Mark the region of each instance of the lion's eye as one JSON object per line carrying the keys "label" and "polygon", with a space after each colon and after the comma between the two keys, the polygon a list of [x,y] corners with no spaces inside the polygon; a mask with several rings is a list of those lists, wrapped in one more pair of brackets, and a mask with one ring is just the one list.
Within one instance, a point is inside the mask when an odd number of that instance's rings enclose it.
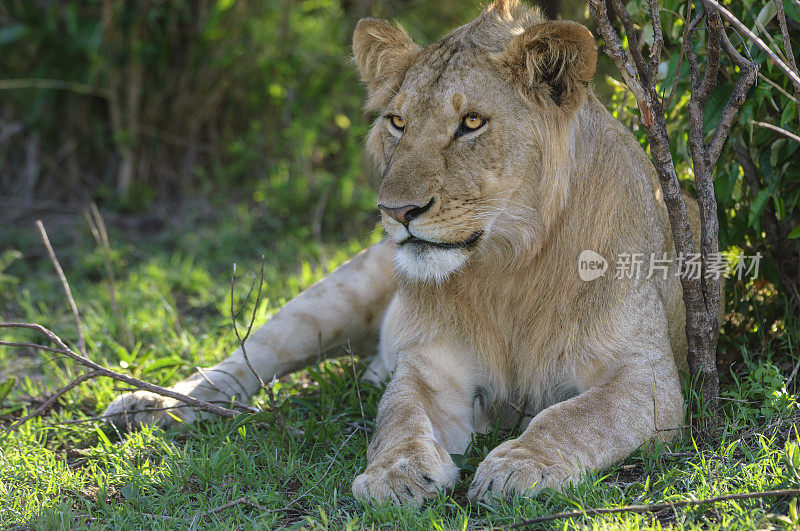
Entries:
{"label": "lion's eye", "polygon": [[484,125],[485,121],[481,116],[476,113],[470,113],[463,118],[462,123],[464,127],[468,130],[476,130]]}
{"label": "lion's eye", "polygon": [[393,127],[401,131],[404,129],[405,125],[405,119],[402,117],[398,115],[394,115],[390,116],[390,121]]}

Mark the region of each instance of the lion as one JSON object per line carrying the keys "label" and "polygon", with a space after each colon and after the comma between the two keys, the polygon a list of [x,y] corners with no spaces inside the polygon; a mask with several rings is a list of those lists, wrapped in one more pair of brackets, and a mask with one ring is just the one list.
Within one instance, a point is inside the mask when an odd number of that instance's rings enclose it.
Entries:
{"label": "lion", "polygon": [[[378,113],[365,145],[382,174],[377,196],[385,237],[288,303],[247,341],[246,349],[255,371],[266,381],[316,362],[321,348],[325,357],[339,354],[347,343],[358,353],[378,352],[369,365],[368,379],[379,382],[392,375],[380,402],[365,469],[351,484],[357,499],[419,504],[456,484],[460,472],[450,455],[465,453],[473,436],[496,426],[522,426],[522,434],[495,447],[478,467],[468,493],[471,500],[488,502],[517,495],[532,495],[545,488],[561,489],[588,472],[606,469],[653,440],[671,441],[682,426],[684,403],[678,369],[686,366],[685,314],[668,216],[654,167],[634,136],[603,107],[590,88],[598,57],[594,36],[574,21],[546,21],[537,10],[513,0],[496,0],[475,19],[427,47],[419,47],[399,25],[371,18],[359,21],[353,37],[354,58],[368,92],[367,109]],[[245,399],[260,389],[239,348],[230,358],[174,386],[175,390],[206,401]],[[177,401],[141,391],[119,397],[105,411],[119,426],[193,421],[203,414],[184,406],[166,413]],[[612,264],[621,256],[655,257],[669,264],[663,275],[646,266],[629,274]],[[586,252],[597,260],[593,278],[581,274]],[[697,206],[688,204],[697,235]]]}

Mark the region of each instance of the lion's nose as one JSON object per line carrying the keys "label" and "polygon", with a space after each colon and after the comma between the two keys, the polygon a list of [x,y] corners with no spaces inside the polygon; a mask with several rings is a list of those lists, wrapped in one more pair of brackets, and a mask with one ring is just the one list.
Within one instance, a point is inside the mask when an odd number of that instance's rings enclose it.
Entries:
{"label": "lion's nose", "polygon": [[433,197],[428,203],[422,206],[410,204],[399,207],[389,207],[382,204],[378,205],[380,209],[384,211],[388,215],[397,221],[403,224],[407,224],[417,217],[428,211],[433,204],[434,200]]}

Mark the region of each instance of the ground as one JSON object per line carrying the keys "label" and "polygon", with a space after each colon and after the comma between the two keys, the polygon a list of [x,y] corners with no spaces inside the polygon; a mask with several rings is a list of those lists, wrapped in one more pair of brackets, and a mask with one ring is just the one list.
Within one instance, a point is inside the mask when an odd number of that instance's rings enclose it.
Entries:
{"label": "ground", "polygon": [[[278,413],[208,421],[171,430],[145,429],[131,435],[120,434],[96,417],[121,389],[108,378],[83,383],[43,417],[32,420],[13,433],[0,433],[0,527],[67,528],[81,527],[152,528],[269,528],[287,526],[318,528],[425,528],[446,529],[501,526],[560,511],[706,498],[727,493],[800,487],[800,448],[797,441],[795,396],[786,390],[800,332],[797,322],[787,318],[782,329],[769,336],[760,331],[761,349],[729,338],[723,348],[738,350],[742,360],[724,381],[724,425],[712,434],[699,428],[705,421],[687,413],[687,422],[694,425],[679,442],[667,447],[644,448],[610,471],[588,477],[563,493],[547,491],[531,499],[515,499],[494,507],[470,504],[465,494],[478,462],[499,442],[514,434],[497,430],[476,439],[465,456],[454,456],[463,471],[458,487],[419,510],[409,507],[368,507],[352,498],[350,482],[361,471],[381,389],[356,381],[364,366],[357,352],[307,369],[275,384]],[[300,231],[275,237],[280,223],[245,206],[214,216],[201,209],[190,215],[143,220],[110,214],[110,258],[116,277],[113,284],[118,312],[111,301],[104,250],[97,246],[81,215],[45,215],[45,221],[80,308],[90,358],[111,368],[166,386],[230,353],[237,345],[230,318],[230,275],[233,262],[238,262],[237,302],[242,300],[265,254],[265,299],[255,318],[261,324],[283,304],[378,235],[367,229],[359,239],[321,244]],[[0,320],[39,322],[75,345],[75,324],[31,220],[18,220],[0,235]],[[544,527],[647,528],[662,526],[742,529],[800,526],[794,498],[769,497],[639,515],[632,513],[554,521]],[[82,372],[72,362],[31,350],[0,347],[0,430]],[[0,339],[45,341],[31,334],[0,330]],[[270,406],[264,392],[253,401],[257,407]]]}

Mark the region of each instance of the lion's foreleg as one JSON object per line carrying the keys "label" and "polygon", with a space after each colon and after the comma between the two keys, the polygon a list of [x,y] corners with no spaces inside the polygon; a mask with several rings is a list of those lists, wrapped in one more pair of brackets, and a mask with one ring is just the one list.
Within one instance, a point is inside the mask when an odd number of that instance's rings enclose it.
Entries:
{"label": "lion's foreleg", "polygon": [[368,450],[366,470],[353,481],[353,492],[356,497],[374,502],[407,500],[418,505],[428,498],[435,496],[438,490],[453,486],[458,477],[458,471],[449,454],[463,453],[469,443],[473,430],[473,406],[474,388],[471,371],[463,364],[458,368],[450,361],[454,357],[436,348],[430,348],[424,355],[400,356],[397,367],[380,403],[376,423],[376,430]]}
{"label": "lion's foreleg", "polygon": [[618,367],[599,382],[576,397],[549,407],[536,416],[520,437],[503,443],[494,449],[479,466],[469,491],[470,499],[488,501],[495,497],[508,497],[518,494],[534,493],[544,488],[559,489],[569,481],[578,479],[582,472],[602,470],[625,458],[641,445],[658,437],[663,441],[675,437],[682,420],[683,402],[678,375],[668,352],[651,357],[643,357],[640,363]]}
{"label": "lion's foreleg", "polygon": [[[308,365],[317,359],[331,354],[350,344],[357,355],[372,355],[375,351],[383,315],[396,290],[391,261],[393,243],[382,241],[361,253],[291,301],[265,324],[255,331],[245,344],[247,357],[253,369],[265,382]],[[242,349],[238,348],[231,357],[212,367],[198,370],[197,374],[175,385],[177,391],[203,400],[229,402],[232,396],[241,401],[246,400],[259,389],[259,383],[246,361]],[[176,415],[186,422],[193,422],[197,413],[185,407],[172,411],[163,408],[177,405],[173,400],[140,391],[119,397],[107,408],[106,415],[114,415],[111,420],[123,427],[142,423],[166,425],[174,421],[172,415]]]}

